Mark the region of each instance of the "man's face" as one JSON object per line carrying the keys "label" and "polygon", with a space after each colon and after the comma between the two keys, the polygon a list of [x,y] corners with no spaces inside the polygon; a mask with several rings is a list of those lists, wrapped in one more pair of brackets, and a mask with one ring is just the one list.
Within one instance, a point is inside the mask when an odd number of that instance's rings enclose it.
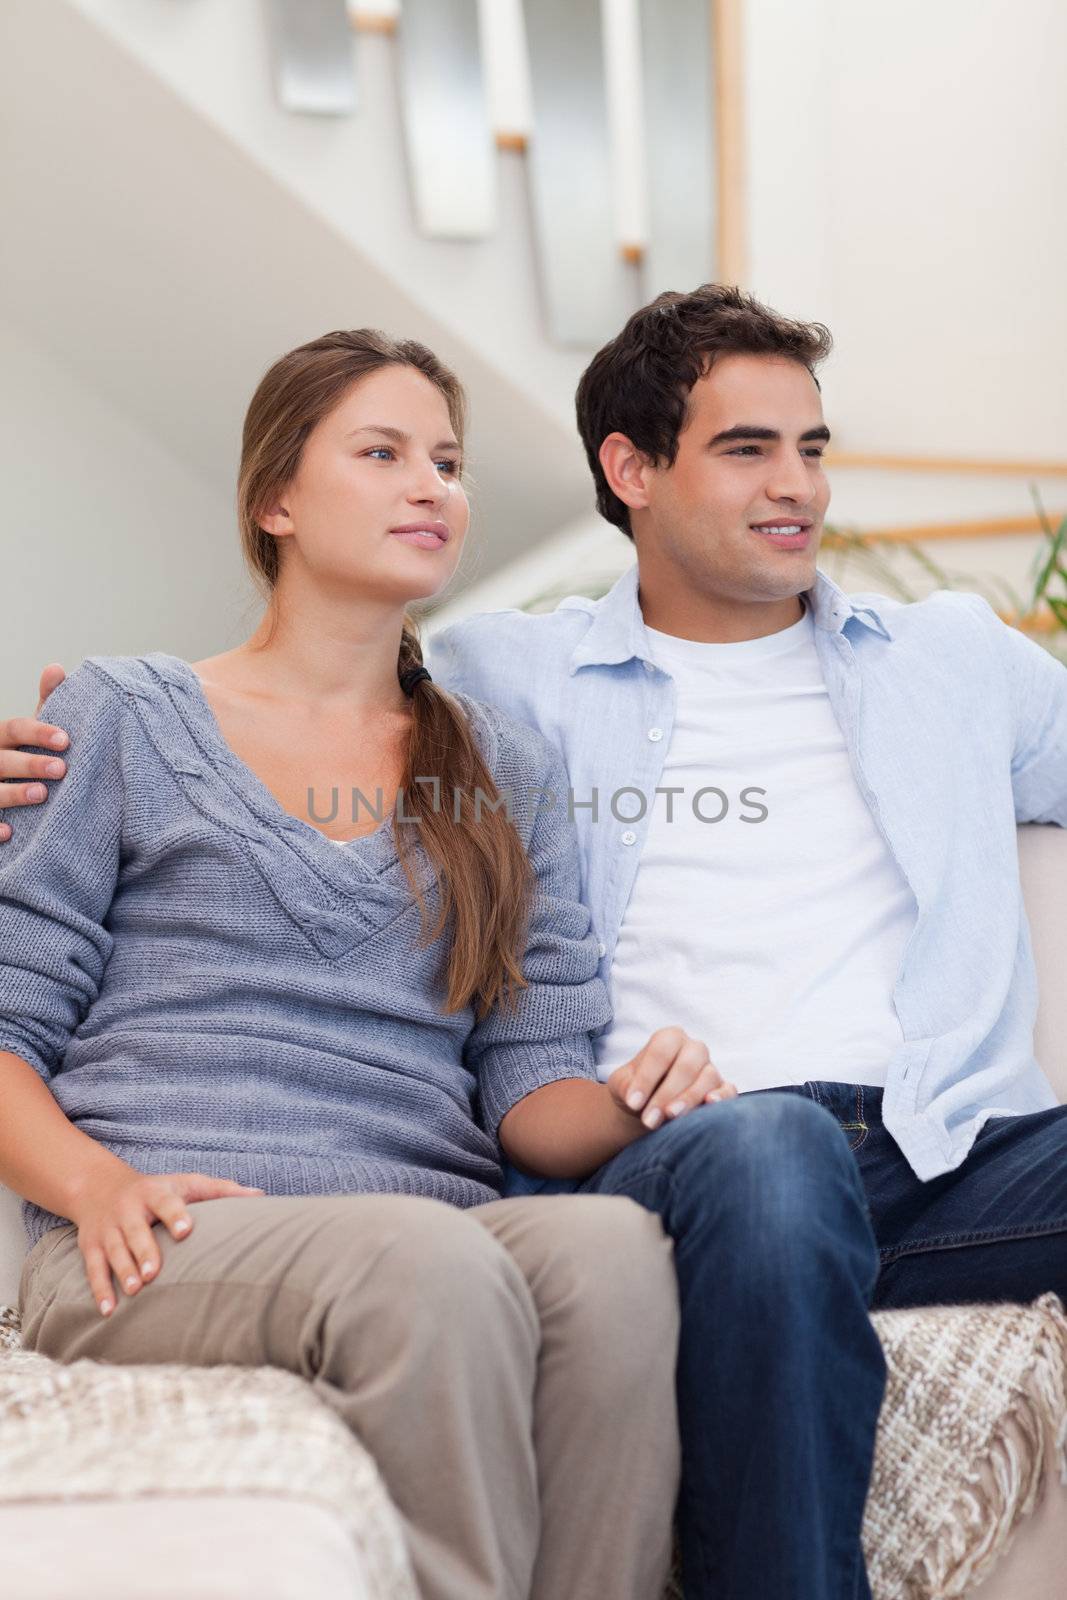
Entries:
{"label": "man's face", "polygon": [[[646,467],[640,475],[642,504],[633,509],[631,520],[643,576],[682,583],[694,599],[744,604],[785,600],[811,587],[830,491],[821,460],[827,439],[818,387],[805,367],[795,361],[770,356],[731,355],[719,359],[691,391],[687,423],[679,437],[677,456],[672,466]],[[767,528],[798,529],[799,533],[768,534]]]}

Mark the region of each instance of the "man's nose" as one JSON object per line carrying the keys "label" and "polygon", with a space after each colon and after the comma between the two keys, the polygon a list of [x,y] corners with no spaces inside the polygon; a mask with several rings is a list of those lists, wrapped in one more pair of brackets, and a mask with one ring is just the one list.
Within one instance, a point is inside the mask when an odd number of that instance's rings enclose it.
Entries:
{"label": "man's nose", "polygon": [[806,504],[813,497],[813,487],[805,460],[798,455],[790,454],[779,460],[767,489],[768,497],[773,500],[787,499],[799,504]]}

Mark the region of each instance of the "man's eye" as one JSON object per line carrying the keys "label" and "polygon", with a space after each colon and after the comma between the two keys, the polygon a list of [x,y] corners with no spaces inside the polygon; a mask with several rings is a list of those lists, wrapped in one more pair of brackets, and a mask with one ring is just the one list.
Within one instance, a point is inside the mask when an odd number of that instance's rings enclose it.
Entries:
{"label": "man's eye", "polygon": [[813,459],[820,460],[823,458],[824,452],[823,448],[815,447],[817,448],[807,449],[804,453]]}
{"label": "man's eye", "polygon": [[727,452],[728,454],[737,455],[759,454],[759,447],[755,445],[745,445],[733,449]]}

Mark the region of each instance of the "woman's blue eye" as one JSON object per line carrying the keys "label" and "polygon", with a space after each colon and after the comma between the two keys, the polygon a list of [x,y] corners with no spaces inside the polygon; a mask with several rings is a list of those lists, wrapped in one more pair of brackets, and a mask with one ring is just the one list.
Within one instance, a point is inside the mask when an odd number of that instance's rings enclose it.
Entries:
{"label": "woman's blue eye", "polygon": [[[460,471],[460,462],[453,458],[444,458],[435,462],[438,469],[451,476],[457,476]],[[369,449],[364,454],[369,458],[375,458],[384,457],[390,459],[395,459],[395,452],[391,447],[380,446]]]}

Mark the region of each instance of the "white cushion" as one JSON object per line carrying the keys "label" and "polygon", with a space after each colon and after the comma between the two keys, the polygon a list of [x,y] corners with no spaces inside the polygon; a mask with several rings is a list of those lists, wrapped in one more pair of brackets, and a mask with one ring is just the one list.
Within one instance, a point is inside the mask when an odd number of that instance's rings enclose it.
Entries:
{"label": "white cushion", "polygon": [[1018,828],[1021,879],[1037,971],[1040,1004],[1035,1032],[1035,1056],[1062,1102],[1067,1102],[1067,985],[1063,979],[1067,971],[1067,829],[1037,824]]}
{"label": "white cushion", "polygon": [[321,1506],[268,1495],[161,1496],[134,1499],[0,1505],[0,1566],[5,1594],[23,1600],[214,1600],[362,1600],[373,1600],[358,1551],[337,1518]]}

